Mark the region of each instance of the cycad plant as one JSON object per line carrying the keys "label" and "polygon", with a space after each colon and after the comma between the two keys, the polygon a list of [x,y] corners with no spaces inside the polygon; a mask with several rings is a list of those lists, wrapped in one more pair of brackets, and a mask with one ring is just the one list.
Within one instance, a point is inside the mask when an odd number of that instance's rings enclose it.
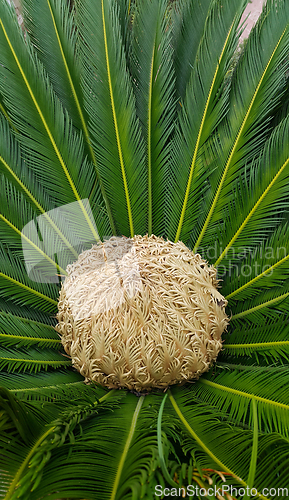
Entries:
{"label": "cycad plant", "polygon": [[289,1],[269,0],[241,53],[237,51],[241,17],[247,2],[239,0],[22,0],[23,29],[19,28],[13,8],[0,0],[0,128],[1,207],[0,338],[1,342],[0,443],[0,490],[3,500],[31,500],[69,498],[110,500],[172,497],[211,498],[286,498],[289,475],[289,411],[288,336],[289,271],[288,202],[289,146],[288,88]]}

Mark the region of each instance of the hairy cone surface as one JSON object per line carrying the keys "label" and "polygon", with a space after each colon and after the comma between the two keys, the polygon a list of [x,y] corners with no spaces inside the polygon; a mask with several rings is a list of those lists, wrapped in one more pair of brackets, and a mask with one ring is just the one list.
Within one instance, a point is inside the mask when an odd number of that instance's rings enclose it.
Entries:
{"label": "hairy cone surface", "polygon": [[92,380],[110,388],[126,387],[131,390],[140,391],[160,388],[198,378],[203,372],[207,371],[222,347],[221,336],[228,323],[225,307],[227,302],[217,289],[216,269],[209,265],[197,254],[192,253],[182,242],[173,243],[154,236],[135,236],[134,238],[114,237],[82,253],[76,262],[67,268],[68,274],[60,292],[57,330],[62,336],[62,342],[66,352],[71,356],[73,364],[87,380]]}

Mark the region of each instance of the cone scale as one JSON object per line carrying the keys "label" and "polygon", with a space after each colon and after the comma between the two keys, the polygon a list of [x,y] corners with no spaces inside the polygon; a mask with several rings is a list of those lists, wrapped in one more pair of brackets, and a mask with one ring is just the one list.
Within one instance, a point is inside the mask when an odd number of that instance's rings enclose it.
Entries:
{"label": "cone scale", "polygon": [[109,388],[126,388],[140,392],[157,388],[163,390],[171,385],[184,383],[197,378],[211,367],[222,347],[221,336],[228,324],[228,318],[225,312],[227,302],[217,289],[216,269],[180,242],[174,243],[152,235],[129,238],[114,237],[83,252],[75,263],[67,267],[68,275],[63,283],[59,298],[57,331],[61,334],[62,343],[74,366],[88,381],[94,381]]}

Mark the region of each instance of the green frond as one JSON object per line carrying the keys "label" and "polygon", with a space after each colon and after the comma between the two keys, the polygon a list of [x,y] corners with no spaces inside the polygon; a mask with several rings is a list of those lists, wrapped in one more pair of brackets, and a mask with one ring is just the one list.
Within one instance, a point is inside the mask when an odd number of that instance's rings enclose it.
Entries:
{"label": "green frond", "polygon": [[1,221],[0,220],[1,229],[2,242],[9,245],[12,248],[18,245],[21,239],[21,232],[24,226],[29,222],[34,219],[35,215],[34,207],[25,199],[24,195],[14,187],[3,173],[0,177],[0,181]]}
{"label": "green frond", "polygon": [[[0,421],[0,497],[4,500],[53,500],[78,498],[88,500],[154,500],[159,486],[177,489],[170,496],[190,495],[189,485],[208,487],[256,488],[258,499],[273,500],[274,494],[263,489],[288,487],[289,345],[289,232],[288,179],[289,151],[288,84],[289,4],[287,0],[266,0],[261,16],[241,50],[237,51],[241,17],[247,0],[22,0],[24,31],[19,27],[14,9],[6,0],[0,0]],[[109,390],[81,376],[64,350],[56,330],[59,290],[68,265],[77,260],[79,253],[113,234],[129,236],[148,233],[181,241],[217,267],[220,293],[229,301],[226,311],[230,320],[222,339],[222,349],[210,370],[198,379],[147,394],[124,390]],[[250,495],[236,493],[230,496],[249,500]]]}
{"label": "green frond", "polygon": [[5,389],[1,387],[0,392],[0,402],[1,412],[6,415],[12,424],[10,428],[12,430],[14,426],[26,446],[35,436],[40,429],[47,417],[41,420],[38,419],[35,410],[29,403],[27,404],[17,400],[14,396]]}
{"label": "green frond", "polygon": [[58,265],[56,261],[49,256],[40,246],[31,239],[20,231],[11,221],[7,219],[4,215],[0,214],[0,232],[5,234],[5,243],[13,241],[14,243],[14,250],[16,250],[17,246],[19,247],[21,242],[20,235],[23,243],[23,240],[31,251],[36,253],[36,262],[32,257],[30,260],[30,264],[37,264],[39,258],[44,259],[45,263],[48,268],[48,277],[51,272],[53,276],[57,276],[57,273],[61,272],[65,276],[67,271]]}
{"label": "green frond", "polygon": [[158,452],[160,464],[164,477],[168,484],[172,486],[177,487],[177,483],[173,480],[168,471],[164,454],[164,448],[162,430],[162,421],[163,411],[166,400],[168,394],[169,393],[165,394],[159,410],[157,427],[158,445]]}
{"label": "green frond", "polygon": [[38,345],[38,347],[53,347],[59,350],[61,342],[58,335],[53,327],[39,322],[33,321],[12,315],[0,312],[0,341],[2,345],[21,347],[28,347],[32,345]]}
{"label": "green frond", "polygon": [[[91,499],[102,498],[109,495],[111,499],[125,498],[126,494],[131,491],[138,495],[140,491],[139,479],[150,464],[152,453],[152,446],[156,446],[156,438],[152,434],[150,427],[152,421],[148,414],[147,404],[142,410],[143,398],[138,400],[134,396],[121,393],[110,395],[109,393],[97,401],[91,399],[71,405],[60,413],[57,419],[50,421],[48,428],[43,428],[35,440],[33,447],[19,461],[14,481],[10,485],[9,492],[6,498],[16,499],[16,493],[24,495],[30,488],[30,495],[32,500],[49,489],[53,495],[57,492],[63,496],[73,497],[81,495]],[[76,470],[76,462],[86,464],[81,474],[86,479],[79,484],[80,475]],[[112,487],[118,480],[119,486],[117,491]],[[112,429],[114,438],[112,448],[111,435]],[[95,424],[98,428],[98,433],[95,433]],[[93,470],[98,470],[98,474],[93,474]],[[37,486],[37,494],[33,493]],[[117,407],[122,402],[122,408]],[[39,482],[39,475],[43,478]],[[6,459],[4,465],[8,464]]]}
{"label": "green frond", "polygon": [[196,58],[200,43],[205,33],[207,20],[212,4],[211,0],[204,0],[201,2],[193,2],[186,0],[181,0],[173,3],[172,18],[173,39],[174,57],[176,81],[177,98],[184,99],[187,87],[189,83],[193,69],[196,63]]}
{"label": "green frond", "polygon": [[250,327],[250,325],[237,326],[233,331],[226,335],[225,341],[223,345],[224,348],[220,357],[221,361],[228,359],[232,356],[241,357],[251,356],[258,363],[260,358],[270,364],[283,361],[288,362],[289,348],[289,339],[288,341],[289,327],[284,320],[259,327],[255,325]]}
{"label": "green frond", "polygon": [[[258,438],[259,440],[258,431],[258,417],[257,406],[255,400],[252,400],[253,425],[253,442],[251,458],[249,473],[247,483],[251,489],[253,488],[256,474],[257,461],[258,455]],[[250,494],[246,494],[247,498],[245,496],[245,500],[250,500]]]}
{"label": "green frond", "polygon": [[[231,304],[237,300],[240,301],[258,294],[263,289],[269,289],[278,285],[282,285],[284,279],[288,277],[289,263],[288,225],[286,221],[282,226],[277,227],[272,236],[258,247],[253,248],[243,247],[238,254],[235,251],[235,257],[241,261],[238,265],[233,265],[233,269],[229,271],[230,276],[229,280],[225,275],[223,289],[224,294]],[[242,252],[245,257],[247,251],[247,257],[242,260]],[[234,257],[232,252],[231,256],[233,261]]]}
{"label": "green frond", "polygon": [[53,369],[71,365],[71,360],[64,356],[64,354],[53,349],[42,349],[30,347],[28,349],[17,347],[15,349],[6,347],[5,349],[0,349],[0,368],[10,371],[25,371],[36,372],[42,369],[55,368]]}
{"label": "green frond", "polygon": [[[37,180],[42,183],[50,196],[59,203],[65,204],[77,200],[81,206],[88,225],[92,225],[90,221],[81,200],[85,198],[89,198],[94,189],[96,178],[96,170],[83,159],[83,142],[74,132],[67,115],[63,111],[59,102],[53,93],[45,71],[35,55],[27,36],[24,44],[23,33],[19,27],[15,13],[7,3],[2,2],[0,8],[0,42],[1,46],[0,67],[0,81],[4,101],[14,125],[19,133],[17,136],[22,146],[27,152],[29,160],[29,167],[35,172]],[[103,227],[103,217],[96,210],[95,215],[100,231]],[[86,171],[86,180],[81,174],[84,167]],[[95,239],[99,239],[98,235],[94,233]],[[105,227],[108,232],[107,222]],[[94,199],[97,194],[93,193]]]}
{"label": "green frond", "polygon": [[[62,0],[58,2],[51,0],[41,0],[37,2],[33,0],[22,0],[22,12],[24,20],[24,24],[33,45],[37,51],[37,55],[43,64],[52,83],[55,91],[63,104],[64,108],[68,110],[70,116],[75,127],[83,131],[84,136],[88,139],[85,113],[83,109],[83,99],[80,81],[81,67],[81,61],[77,49],[77,37],[78,35],[74,21],[74,9],[71,10],[67,2]],[[93,152],[91,152],[91,160],[93,157]]]}
{"label": "green frond", "polygon": [[[233,0],[221,4],[217,1],[212,3],[211,9],[205,23],[205,28],[197,51],[196,57],[186,89],[184,100],[179,103],[178,121],[175,136],[170,147],[171,151],[171,164],[169,169],[167,221],[168,227],[168,237],[174,241],[181,239],[184,243],[188,242],[191,233],[199,217],[200,204],[202,194],[207,187],[207,177],[212,173],[203,154],[204,145],[224,116],[227,105],[227,91],[223,87],[224,78],[229,68],[230,61],[237,43],[236,32],[244,4]],[[195,21],[191,19],[191,30]]]}
{"label": "green frond", "polygon": [[[0,201],[1,205],[0,222],[0,234],[4,245],[19,255],[24,256],[27,272],[30,278],[40,282],[44,280],[48,282],[59,283],[61,276],[66,276],[66,267],[77,259],[80,252],[95,242],[93,231],[97,231],[89,201],[84,199],[79,203],[75,202],[44,213],[41,211],[39,216],[35,210],[35,203],[30,199],[25,199],[25,195],[15,187],[2,175],[0,179]],[[91,227],[88,226],[87,219],[88,218]]]}
{"label": "green frond", "polygon": [[[68,112],[71,119],[75,127],[82,131],[85,143],[85,146],[88,156],[96,168],[96,158],[92,147],[88,129],[87,116],[83,104],[83,94],[80,82],[81,78],[81,60],[78,53],[77,44],[77,40],[79,35],[74,22],[74,10],[65,1],[45,0],[41,0],[37,2],[33,0],[22,0],[25,27],[34,46],[37,50],[38,57],[43,63],[57,95]],[[115,234],[115,229],[108,201],[102,185],[100,185],[101,193],[103,197],[112,230]]]}
{"label": "green frond", "polygon": [[236,196],[235,205],[230,211],[230,220],[226,219],[226,234],[223,243],[224,248],[222,252],[215,263],[216,266],[230,255],[230,251],[234,249],[234,245],[238,248],[252,245],[257,243],[256,238],[256,231],[260,240],[279,222],[281,214],[287,207],[287,185],[289,166],[288,148],[289,120],[287,116],[274,131],[265,145],[261,158],[257,165],[252,167],[252,173],[248,179],[249,185],[246,189],[238,191],[238,185],[235,191],[240,192],[240,197]]}
{"label": "green frond", "polygon": [[278,286],[274,287],[269,290],[264,290],[262,295],[258,295],[252,299],[252,298],[237,303],[234,308],[234,313],[232,317],[232,321],[237,322],[242,318],[248,319],[248,321],[261,324],[265,322],[268,318],[275,319],[279,319],[280,315],[288,310],[289,291],[289,281],[288,279],[283,282],[282,287]]}
{"label": "green frond", "polygon": [[46,283],[40,283],[32,282],[27,276],[26,271],[21,260],[10,252],[2,249],[0,253],[1,257],[0,288],[0,296],[9,301],[13,301],[17,304],[24,306],[28,306],[39,309],[45,312],[54,312],[57,306],[57,287]]}
{"label": "green frond", "polygon": [[1,316],[8,316],[12,315],[21,319],[50,326],[50,325],[55,326],[57,322],[55,316],[51,316],[51,313],[46,313],[38,309],[35,309],[28,306],[23,306],[8,300],[0,297],[0,308]]}
{"label": "green frond", "polygon": [[[0,401],[0,405],[9,415],[14,424],[16,429],[6,435],[5,434],[0,437],[3,451],[6,455],[1,457],[3,474],[5,479],[3,487],[6,500],[13,498],[19,494],[19,489],[15,496],[15,490],[18,486],[18,483],[35,449],[53,430],[51,426],[51,421],[55,415],[56,406],[48,412],[42,409],[33,407],[27,403],[17,401],[11,394],[7,395],[3,389],[4,395]],[[29,433],[26,435],[30,437],[30,442],[24,441],[19,439],[19,433],[22,438],[22,431],[23,426],[29,426]],[[14,420],[10,410],[14,407],[18,418]],[[51,427],[45,427],[48,423]],[[31,447],[31,440],[33,444]]]}
{"label": "green frond", "polygon": [[[247,487],[247,481],[244,479],[248,477],[252,446],[252,433],[249,431],[233,429],[226,423],[219,420],[217,414],[212,414],[208,408],[202,403],[195,401],[193,406],[189,403],[190,399],[190,390],[187,389],[174,392],[169,396],[173,409],[178,415],[183,427],[186,431],[184,442],[184,449],[198,455],[198,462],[204,468],[212,468],[223,471],[229,474],[235,483]],[[208,434],[206,429],[211,428],[210,435],[210,439],[207,439]],[[231,467],[226,466],[229,462]],[[261,498],[267,498],[261,495]]]}
{"label": "green frond", "polygon": [[130,61],[131,51],[132,50],[131,46],[132,38],[131,40],[132,27],[135,17],[135,12],[138,2],[134,0],[115,0],[118,8],[118,14],[121,32],[121,36],[125,49],[125,55],[127,60],[127,64],[130,65]]}
{"label": "green frond", "polygon": [[[50,211],[56,208],[31,171],[27,167],[27,158],[23,155],[17,142],[12,135],[7,123],[0,117],[0,146],[1,150],[0,167],[2,173],[0,181],[1,185],[1,200],[0,229],[3,240],[10,248],[21,245],[20,234],[22,239],[26,237],[26,243],[31,250],[29,259],[33,260],[32,256],[33,252],[37,259],[46,260],[52,274],[60,272],[65,275],[66,265],[78,258],[78,252],[74,249],[67,233],[68,220],[65,220],[65,216],[53,218]],[[26,224],[30,223],[36,216],[42,218],[42,232],[50,231],[49,235],[42,234],[42,241],[45,237],[45,245],[43,250],[43,243],[39,241],[39,235],[35,236],[34,241],[27,239],[27,235],[20,233]],[[66,261],[62,269],[58,268],[54,259],[54,253],[59,251],[62,247],[62,260]],[[73,227],[74,239],[77,233],[76,229],[77,221],[75,216]],[[51,255],[46,254],[51,246]],[[54,244],[57,239],[58,244]],[[81,211],[79,204],[79,212]],[[40,232],[39,221],[38,226]]]}
{"label": "green frond", "polygon": [[253,371],[265,373],[275,372],[275,371],[279,372],[283,370],[286,371],[287,367],[287,364],[282,364],[274,363],[269,365],[259,359],[259,364],[257,364],[255,359],[249,356],[245,357],[241,360],[234,356],[229,358],[229,355],[226,361],[221,360],[217,362],[216,367],[220,368],[224,370],[228,369],[233,371],[236,370],[240,372],[242,371],[246,372]]}
{"label": "green frond", "polygon": [[256,25],[251,32],[243,54],[237,65],[232,79],[228,113],[225,120],[219,130],[220,154],[214,182],[214,191],[207,198],[203,207],[204,215],[199,233],[196,239],[195,248],[209,245],[223,219],[223,214],[229,204],[236,179],[247,164],[259,154],[270,129],[270,115],[278,104],[285,89],[284,69],[287,53],[289,30],[288,20],[289,14],[289,5],[285,2],[278,2],[278,7],[274,0],[268,0]]}
{"label": "green frond", "polygon": [[7,112],[5,105],[3,101],[2,95],[0,93],[0,116],[1,122],[5,117],[5,120],[9,125],[10,126],[16,131],[16,130],[11,121]]}
{"label": "green frond", "polygon": [[258,425],[262,432],[278,432],[288,439],[288,427],[286,423],[288,419],[289,403],[286,387],[288,375],[285,370],[269,370],[263,371],[251,369],[252,370],[242,371],[224,370],[219,374],[209,379],[205,376],[201,378],[198,384],[194,385],[192,389],[195,395],[204,403],[208,403],[228,413],[231,418],[239,422],[252,426],[253,416],[251,401],[255,400],[258,412]]}
{"label": "green frond", "polygon": [[[190,389],[181,389],[173,394],[178,409],[184,420],[183,425],[191,427],[190,437],[185,437],[184,449],[194,454],[198,453],[198,462],[203,467],[216,467],[209,460],[208,453],[197,452],[196,440],[191,437],[196,434],[201,441],[201,448],[207,446],[210,452],[214,451],[217,459],[223,458],[223,463],[229,462],[235,473],[238,469],[239,477],[226,475],[226,481],[234,487],[239,483],[247,484],[247,478],[250,479],[249,474],[251,467],[251,458],[256,449],[254,442],[254,432],[238,428],[226,424],[216,408],[212,414],[209,406],[195,399]],[[288,450],[288,441],[277,434],[263,434],[259,432],[258,441],[258,452],[254,485],[262,498],[273,498],[261,496],[263,487],[270,480],[270,486],[277,488],[281,484],[285,484],[286,470],[286,450]],[[269,465],[273,458],[279,473],[275,476]],[[206,435],[210,436],[209,440],[204,439]],[[256,425],[254,425],[255,431],[256,440]],[[191,403],[194,398],[194,404]],[[241,444],[243,439],[245,443]]]}
{"label": "green frond", "polygon": [[132,55],[134,70],[132,74],[135,83],[136,109],[142,127],[146,151],[148,206],[148,226],[146,230],[150,234],[165,234],[165,218],[166,208],[164,202],[166,197],[167,167],[169,153],[167,145],[172,132],[176,109],[175,102],[173,56],[171,44],[171,32],[168,22],[166,10],[167,0],[154,0],[141,3],[136,12],[136,17],[132,27],[132,34],[133,46]]}
{"label": "green frond", "polygon": [[[43,370],[32,374],[28,372],[18,374],[14,373],[1,372],[0,377],[0,383],[16,396],[19,400],[52,401],[58,400],[63,401],[69,401],[76,400],[88,394],[95,394],[96,385],[85,385],[83,378],[78,372],[69,368],[67,364],[65,370],[60,368],[49,372]],[[99,397],[103,396],[107,392],[102,388],[97,388]]]}
{"label": "green frond", "polygon": [[22,192],[26,199],[33,205],[36,212],[40,213],[44,213],[53,206],[47,195],[41,186],[36,180],[32,173],[27,167],[25,159],[22,154],[18,143],[14,136],[13,136],[8,122],[0,114],[0,146],[1,150],[0,163],[1,172],[18,190]]}
{"label": "green frond", "polygon": [[77,2],[77,20],[81,34],[81,47],[83,62],[83,73],[84,105],[89,117],[89,129],[97,160],[97,169],[108,197],[118,233],[132,236],[146,232],[147,228],[147,172],[145,166],[144,147],[139,124],[136,114],[132,83],[128,73],[122,43],[116,2],[98,2],[96,6],[91,0]]}

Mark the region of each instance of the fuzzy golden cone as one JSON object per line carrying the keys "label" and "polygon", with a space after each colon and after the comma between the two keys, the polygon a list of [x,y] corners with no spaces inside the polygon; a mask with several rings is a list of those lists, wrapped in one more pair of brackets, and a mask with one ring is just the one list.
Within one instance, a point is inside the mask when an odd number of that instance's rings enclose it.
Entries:
{"label": "fuzzy golden cone", "polygon": [[62,336],[62,342],[66,352],[71,356],[74,367],[85,377],[109,388],[126,388],[140,392],[157,388],[164,389],[168,386],[199,378],[202,373],[207,371],[222,347],[221,336],[228,324],[228,318],[225,312],[227,302],[217,289],[216,268],[208,265],[198,254],[194,254],[181,242],[173,243],[154,236],[136,236],[132,238],[114,237],[83,252],[75,263],[67,267],[68,274],[60,292],[57,330]]}

